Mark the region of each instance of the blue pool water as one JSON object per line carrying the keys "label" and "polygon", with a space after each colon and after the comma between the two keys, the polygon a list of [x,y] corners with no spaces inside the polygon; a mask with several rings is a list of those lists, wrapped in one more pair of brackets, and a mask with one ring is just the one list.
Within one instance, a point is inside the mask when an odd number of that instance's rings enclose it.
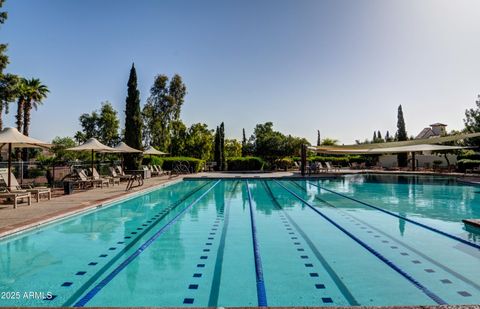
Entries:
{"label": "blue pool water", "polygon": [[465,218],[480,218],[480,187],[460,184],[449,178],[361,175],[330,179],[291,180],[287,179],[269,180],[254,179],[186,180],[74,217],[11,237],[0,240],[0,306],[312,306],[464,304],[480,304],[480,236],[465,230],[461,220]]}

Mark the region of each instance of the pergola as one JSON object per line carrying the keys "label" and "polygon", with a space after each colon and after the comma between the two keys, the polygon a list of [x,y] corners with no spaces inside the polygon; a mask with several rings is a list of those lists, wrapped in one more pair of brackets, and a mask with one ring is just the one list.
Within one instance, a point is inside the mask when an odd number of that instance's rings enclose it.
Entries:
{"label": "pergola", "polygon": [[380,143],[333,146],[315,146],[305,147],[302,151],[302,174],[304,176],[306,160],[306,150],[314,151],[318,153],[333,154],[377,154],[400,153],[412,153],[412,170],[415,170],[415,152],[432,151],[444,151],[462,149],[470,147],[438,145],[440,143],[455,141],[476,137],[480,137],[480,133],[467,133],[465,134],[461,134],[423,139],[419,139],[404,141]]}

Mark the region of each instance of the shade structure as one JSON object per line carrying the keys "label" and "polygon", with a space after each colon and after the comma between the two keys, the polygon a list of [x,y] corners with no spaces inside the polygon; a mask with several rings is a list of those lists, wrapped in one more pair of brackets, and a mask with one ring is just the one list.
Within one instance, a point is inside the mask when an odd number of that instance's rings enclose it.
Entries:
{"label": "shade structure", "polygon": [[114,151],[112,152],[121,153],[142,153],[142,151],[131,147],[126,144],[127,143],[121,142],[114,147],[113,146]]}
{"label": "shade structure", "polygon": [[341,148],[331,147],[326,149],[319,147],[308,147],[309,150],[315,151],[320,153],[335,154],[378,154],[395,153],[412,152],[435,151],[443,151],[463,149],[469,148],[471,147],[452,146],[429,144],[420,144],[416,145],[411,145],[395,147],[381,148],[366,148],[369,145],[363,145],[366,147],[362,149],[361,148],[355,149]]}
{"label": "shade structure", "polygon": [[163,155],[167,154],[167,153],[160,151],[151,146],[149,146],[144,152],[143,150],[143,154],[148,155]]}
{"label": "shade structure", "polygon": [[115,149],[101,143],[96,139],[95,138],[91,138],[81,145],[74,147],[65,149],[71,151],[91,151],[91,158],[92,156],[91,164],[92,170],[93,172],[94,164],[94,153],[97,152],[115,152]]}
{"label": "shade structure", "polygon": [[40,147],[45,148],[49,148],[50,144],[24,135],[15,128],[9,127],[5,127],[0,133],[0,143],[2,146],[8,145],[8,180],[7,186],[11,188],[11,153],[13,148],[36,148]]}

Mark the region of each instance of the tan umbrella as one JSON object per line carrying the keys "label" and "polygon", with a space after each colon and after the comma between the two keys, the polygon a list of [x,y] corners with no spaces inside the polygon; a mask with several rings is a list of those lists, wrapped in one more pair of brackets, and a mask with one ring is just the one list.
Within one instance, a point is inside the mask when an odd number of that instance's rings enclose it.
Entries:
{"label": "tan umbrella", "polygon": [[115,153],[121,153],[122,155],[122,159],[121,163],[122,167],[122,171],[124,168],[124,158],[123,154],[128,153],[142,153],[142,151],[131,147],[126,144],[127,143],[121,142],[120,142],[113,148]]}
{"label": "tan umbrella", "polygon": [[49,148],[51,145],[42,141],[26,136],[22,134],[15,128],[9,127],[5,127],[0,133],[0,144],[2,144],[2,147],[8,144],[8,187],[11,187],[11,153],[13,148],[39,148],[37,147]]}
{"label": "tan umbrella", "polygon": [[146,155],[163,155],[167,154],[167,153],[160,151],[159,151],[153,147],[151,146],[149,146],[144,152],[143,150],[143,154]]}
{"label": "tan umbrella", "polygon": [[96,139],[94,138],[90,138],[84,144],[74,147],[65,149],[71,151],[91,151],[92,162],[91,164],[92,170],[93,172],[94,164],[94,152],[115,152],[115,149],[101,143]]}
{"label": "tan umbrella", "polygon": [[121,153],[142,153],[142,151],[131,147],[126,144],[127,143],[121,142],[120,143],[116,145],[113,149],[114,149],[114,152]]}

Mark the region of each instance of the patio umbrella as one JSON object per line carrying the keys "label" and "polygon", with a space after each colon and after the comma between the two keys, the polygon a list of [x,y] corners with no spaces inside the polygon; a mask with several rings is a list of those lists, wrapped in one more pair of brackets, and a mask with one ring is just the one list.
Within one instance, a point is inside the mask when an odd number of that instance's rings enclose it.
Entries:
{"label": "patio umbrella", "polygon": [[109,152],[120,153],[122,154],[122,169],[124,169],[124,158],[123,154],[128,153],[142,153],[142,151],[131,147],[126,144],[127,143],[121,142],[120,142],[113,148],[114,150]]}
{"label": "patio umbrella", "polygon": [[0,133],[0,143],[2,146],[8,145],[8,187],[11,187],[11,153],[13,148],[39,148],[37,147],[49,148],[50,144],[30,137],[22,134],[15,128],[9,127],[5,127]]}
{"label": "patio umbrella", "polygon": [[91,155],[92,159],[91,164],[92,170],[93,172],[94,164],[94,153],[97,152],[113,152],[116,150],[113,148],[108,146],[101,143],[96,139],[94,138],[90,138],[84,144],[74,147],[65,149],[71,151],[91,151]]}
{"label": "patio umbrella", "polygon": [[163,155],[167,154],[167,153],[160,151],[159,151],[153,147],[151,146],[149,146],[144,152],[143,150],[143,154],[145,155],[149,154],[147,155]]}

